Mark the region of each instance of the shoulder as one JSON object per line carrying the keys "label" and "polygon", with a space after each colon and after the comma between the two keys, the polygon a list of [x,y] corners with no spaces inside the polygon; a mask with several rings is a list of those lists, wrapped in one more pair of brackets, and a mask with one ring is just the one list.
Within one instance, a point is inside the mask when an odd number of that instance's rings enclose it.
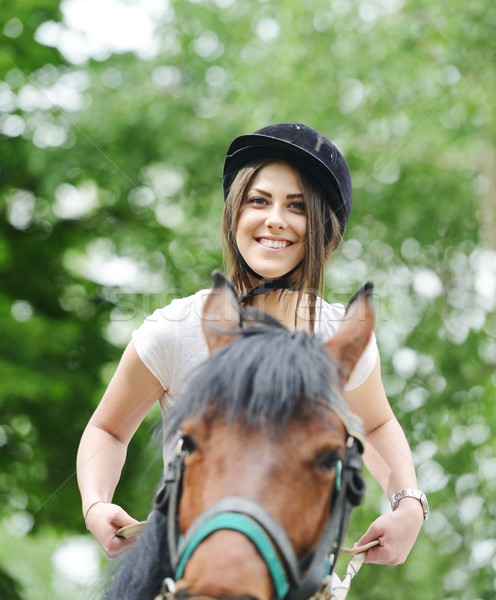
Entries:
{"label": "shoulder", "polygon": [[175,299],[165,306],[158,308],[152,313],[146,317],[140,329],[144,327],[151,328],[161,328],[169,326],[174,323],[195,321],[200,319],[204,299],[210,290],[202,290],[192,295],[187,297]]}
{"label": "shoulder", "polygon": [[174,300],[164,307],[157,309],[143,321],[140,327],[133,332],[132,341],[141,360],[160,382],[165,390],[171,390],[174,386],[179,374],[183,374],[188,365],[195,363],[196,357],[202,357],[205,353],[201,327],[201,318],[203,302],[209,291],[201,290],[194,295]]}
{"label": "shoulder", "polygon": [[319,297],[316,303],[316,316],[315,331],[318,335],[329,336],[334,335],[345,317],[346,308],[343,304],[337,303],[330,303]]}
{"label": "shoulder", "polygon": [[204,298],[208,295],[208,290],[201,290],[195,294],[184,298],[175,299],[166,306],[156,309],[153,313],[146,317],[140,327],[132,332],[132,339],[140,354],[150,347],[157,353],[171,352],[176,343],[188,342],[201,336],[201,315]]}
{"label": "shoulder", "polygon": [[146,320],[150,320],[159,322],[191,318],[198,318],[201,316],[201,312],[204,300],[210,291],[211,290],[201,290],[190,296],[176,299],[175,299],[167,305],[154,311]]}
{"label": "shoulder", "polygon": [[[329,303],[318,297],[315,330],[316,334],[326,339],[333,336],[338,330],[346,315],[346,308],[343,304],[337,303]],[[360,359],[354,369],[346,386],[346,390],[351,390],[357,388],[365,382],[371,373],[377,361],[378,355],[378,349],[375,334],[372,333],[371,338]]]}

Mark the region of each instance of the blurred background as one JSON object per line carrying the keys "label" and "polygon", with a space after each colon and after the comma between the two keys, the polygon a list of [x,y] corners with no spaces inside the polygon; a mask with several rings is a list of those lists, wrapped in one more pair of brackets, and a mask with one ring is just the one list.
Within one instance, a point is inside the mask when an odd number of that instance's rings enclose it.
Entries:
{"label": "blurred background", "polygon": [[[224,153],[231,138],[273,122],[303,122],[326,133],[347,156],[354,182],[354,204],[348,234],[326,273],[326,299],[345,303],[356,288],[370,278],[374,283],[383,374],[390,400],[414,450],[420,486],[428,495],[433,512],[406,564],[396,567],[365,565],[352,586],[351,599],[495,600],[496,594],[496,444],[492,432],[496,418],[496,107],[496,4],[483,0],[436,2],[422,0],[83,0],[5,0],[0,11],[0,593],[1,600],[98,599],[99,577],[106,560],[84,528],[75,476],[75,456],[80,435],[102,393],[133,330],[154,308],[210,285],[210,271],[221,266],[219,224],[222,205],[221,176]],[[154,435],[160,418],[153,412],[133,440],[116,498],[132,515],[145,519],[161,471],[159,443]],[[354,513],[347,541],[352,544],[376,516],[390,507],[370,476],[366,504]]]}

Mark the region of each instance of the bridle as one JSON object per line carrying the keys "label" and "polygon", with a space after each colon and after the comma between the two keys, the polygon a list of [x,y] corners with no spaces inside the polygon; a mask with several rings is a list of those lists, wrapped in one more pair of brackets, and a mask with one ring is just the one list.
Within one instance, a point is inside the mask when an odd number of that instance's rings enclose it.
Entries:
{"label": "bridle", "polygon": [[246,536],[258,550],[269,571],[277,600],[307,600],[318,590],[324,579],[333,572],[353,508],[361,503],[365,492],[365,486],[362,476],[362,424],[350,415],[339,401],[326,399],[319,402],[338,413],[347,428],[348,436],[344,456],[337,464],[332,505],[325,527],[315,547],[299,560],[286,533],[278,521],[258,503],[246,498],[235,496],[226,497],[210,506],[197,517],[184,536],[180,535],[178,517],[185,460],[188,453],[184,447],[182,438],[178,441],[175,457],[169,464],[165,478],[165,484],[156,497],[155,508],[167,518],[168,545],[172,568],[177,580],[181,579],[189,559],[198,546],[211,534],[220,530],[234,530]]}

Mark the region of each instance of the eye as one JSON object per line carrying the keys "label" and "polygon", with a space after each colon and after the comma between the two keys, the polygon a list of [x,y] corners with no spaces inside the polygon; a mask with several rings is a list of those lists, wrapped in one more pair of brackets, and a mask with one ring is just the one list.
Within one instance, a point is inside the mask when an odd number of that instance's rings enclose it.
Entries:
{"label": "eye", "polygon": [[187,455],[191,454],[196,451],[197,446],[195,441],[192,436],[191,436],[187,434],[183,434],[181,437],[182,443],[181,451],[185,454]]}
{"label": "eye", "polygon": [[296,201],[291,203],[290,208],[295,211],[300,213],[304,213],[305,211],[305,206],[304,202],[298,201]]}
{"label": "eye", "polygon": [[327,473],[335,472],[338,462],[342,460],[342,457],[340,452],[336,450],[329,451],[324,451],[318,454],[315,463],[316,468]]}
{"label": "eye", "polygon": [[253,197],[248,198],[248,204],[251,204],[257,206],[263,206],[267,205],[267,201],[265,198],[257,196],[253,196]]}

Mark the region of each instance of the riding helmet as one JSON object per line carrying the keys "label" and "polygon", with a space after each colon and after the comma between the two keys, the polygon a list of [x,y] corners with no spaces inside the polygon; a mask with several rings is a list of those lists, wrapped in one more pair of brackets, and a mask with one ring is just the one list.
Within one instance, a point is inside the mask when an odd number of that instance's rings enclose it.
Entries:
{"label": "riding helmet", "polygon": [[351,209],[352,197],[352,188],[350,172],[343,156],[336,146],[320,133],[303,124],[282,123],[268,126],[257,130],[253,134],[243,135],[235,138],[228,149],[224,165],[223,176],[224,199],[226,199],[231,185],[237,172],[249,161],[259,158],[280,159],[285,161],[304,172],[320,186],[338,219],[343,233],[346,227]]}

